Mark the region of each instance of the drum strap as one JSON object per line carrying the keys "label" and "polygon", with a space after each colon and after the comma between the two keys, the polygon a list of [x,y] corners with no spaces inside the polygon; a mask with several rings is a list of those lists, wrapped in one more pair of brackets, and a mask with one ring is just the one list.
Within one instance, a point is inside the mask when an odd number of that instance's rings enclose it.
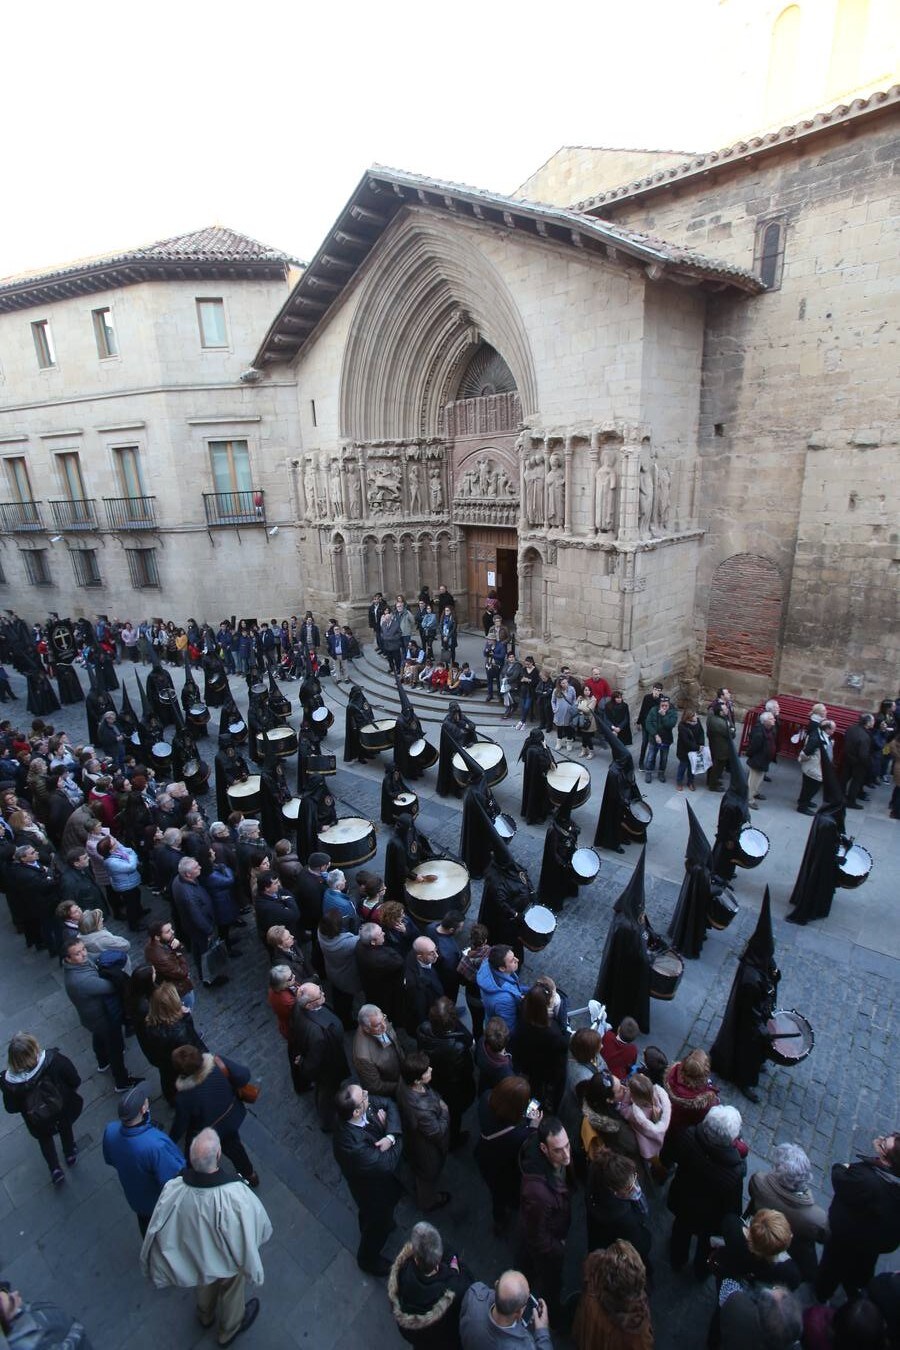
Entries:
{"label": "drum strap", "polygon": [[482,1139],[486,1141],[492,1141],[508,1134],[516,1128],[518,1128],[514,1125],[510,1125],[498,1131],[488,1135],[482,1134]]}

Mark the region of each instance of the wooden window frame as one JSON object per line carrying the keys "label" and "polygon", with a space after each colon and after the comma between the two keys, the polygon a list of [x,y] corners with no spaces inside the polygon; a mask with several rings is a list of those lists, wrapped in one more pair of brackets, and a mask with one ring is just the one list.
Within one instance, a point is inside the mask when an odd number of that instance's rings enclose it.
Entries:
{"label": "wooden window frame", "polygon": [[82,588],[101,588],[103,584],[97,561],[97,551],[93,549],[71,549],[71,555],[76,585]]}
{"label": "wooden window frame", "polygon": [[52,586],[53,582],[49,567],[48,559],[49,549],[28,549],[22,550],[27,580],[30,585],[43,588]]}
{"label": "wooden window frame", "polygon": [[[119,350],[115,325],[112,319],[112,307],[104,306],[91,311],[95,340],[99,358],[104,361],[118,358],[120,354]],[[109,323],[105,320],[104,316],[109,316]],[[110,334],[112,338],[112,347],[109,340]]]}
{"label": "wooden window frame", "polygon": [[[224,297],[206,296],[195,297],[197,317],[202,350],[224,351],[230,348],[228,317],[226,313]],[[218,306],[221,315],[224,334],[224,342],[208,342],[206,336],[203,318],[203,305],[211,305]]]}
{"label": "wooden window frame", "polygon": [[31,322],[31,328],[39,369],[44,370],[51,370],[57,367],[56,353],[49,318]]}

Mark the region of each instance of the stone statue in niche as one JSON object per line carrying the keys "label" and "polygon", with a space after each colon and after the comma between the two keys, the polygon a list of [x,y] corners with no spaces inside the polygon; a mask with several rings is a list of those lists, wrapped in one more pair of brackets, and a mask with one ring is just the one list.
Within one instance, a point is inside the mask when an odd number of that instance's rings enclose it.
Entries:
{"label": "stone statue in niche", "polygon": [[417,463],[412,462],[407,465],[407,478],[409,505],[409,514],[421,514],[421,507],[420,493],[421,489],[421,472]]}
{"label": "stone statue in niche", "polygon": [[317,508],[317,499],[315,467],[312,462],[308,462],[304,474],[304,494],[307,517],[313,520],[316,516]]}
{"label": "stone statue in niche", "polygon": [[355,462],[351,461],[344,465],[347,478],[347,498],[349,515],[351,519],[359,519],[362,513],[361,492],[359,473]]}
{"label": "stone statue in niche", "polygon": [[368,495],[369,507],[375,514],[399,511],[401,504],[400,466],[382,461],[370,461],[368,481]]}
{"label": "stone statue in niche", "polygon": [[431,512],[435,514],[441,513],[443,506],[443,496],[440,465],[434,464],[429,471],[429,501]]}
{"label": "stone statue in niche", "polygon": [[670,521],[671,491],[671,473],[667,466],[657,459],[654,468],[655,489],[653,519],[653,524],[657,532],[664,533],[668,532]]}
{"label": "stone statue in niche", "polygon": [[329,481],[330,485],[331,508],[335,517],[343,516],[343,500],[340,464],[339,460],[335,459],[331,461]]}
{"label": "stone statue in niche", "polygon": [[553,453],[550,457],[548,470],[546,476],[546,522],[548,526],[562,528],[565,522],[565,472],[561,456],[557,453]]}
{"label": "stone statue in niche", "polygon": [[641,537],[645,538],[649,535],[653,512],[654,491],[652,470],[646,456],[642,454],[639,464],[638,499],[638,510],[639,532]]}
{"label": "stone statue in niche", "polygon": [[529,457],[526,463],[524,474],[525,488],[525,520],[528,525],[544,525],[544,510],[546,469],[543,455],[537,454]]}
{"label": "stone statue in niche", "polygon": [[499,466],[493,476],[493,489],[494,493],[497,497],[510,496],[515,496],[515,487],[511,482],[504,468]]}
{"label": "stone statue in niche", "polygon": [[600,461],[595,480],[595,496],[596,528],[598,533],[611,533],[615,531],[617,489],[618,485],[617,468],[617,457],[615,449],[607,448],[601,452]]}

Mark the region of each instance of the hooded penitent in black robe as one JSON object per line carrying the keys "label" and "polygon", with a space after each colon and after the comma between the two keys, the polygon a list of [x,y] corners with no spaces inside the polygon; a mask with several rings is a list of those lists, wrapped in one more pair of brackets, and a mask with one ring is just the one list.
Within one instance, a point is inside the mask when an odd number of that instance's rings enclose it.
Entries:
{"label": "hooded penitent in black robe", "polygon": [[420,863],[439,856],[426,837],[417,830],[413,818],[406,813],[402,813],[397,819],[393,834],[387,845],[385,856],[385,882],[387,898],[403,903],[405,884],[413,869]]}
{"label": "hooded penitent in black robe", "polygon": [[616,1028],[627,1015],[636,1020],[641,1031],[646,1034],[650,1029],[650,976],[651,958],[648,946],[648,932],[645,922],[644,876],[645,848],[643,847],[633,875],[615,904],[612,921],[607,936],[596,985],[594,997],[605,1004],[610,1024]]}
{"label": "hooded penitent in black robe", "polygon": [[469,785],[464,790],[459,855],[473,878],[482,878],[494,854],[498,838],[493,822],[499,813],[499,807],[494,798],[483,769],[461,746],[458,752],[462,757],[470,776]]}
{"label": "hooded penitent in black robe", "polygon": [[572,857],[578,846],[579,827],[571,818],[572,800],[579,789],[576,781],[567,800],[554,811],[553,818],[546,832],[538,889],[539,901],[557,912],[561,911],[565,899],[578,894],[578,885],[571,864]]}
{"label": "hooded penitent in black robe", "polygon": [[552,809],[547,782],[547,772],[556,764],[552,754],[545,743],[543,730],[532,729],[517,758],[523,763],[523,776],[521,814],[528,825],[539,824],[546,820]]}
{"label": "hooded penitent in black robe", "polygon": [[215,757],[215,777],[218,820],[225,822],[232,809],[227,794],[228,788],[236,783],[245,781],[249,774],[247,762],[230,741],[220,739],[220,748]]}
{"label": "hooded penitent in black robe", "polygon": [[247,717],[248,735],[248,753],[251,759],[257,764],[262,763],[257,741],[257,736],[271,729],[276,725],[276,721],[268,706],[268,692],[264,689],[260,692],[251,692],[250,697]]}
{"label": "hooded penitent in black robe", "polygon": [[324,753],[320,746],[319,739],[311,732],[302,727],[298,733],[297,768],[297,790],[300,796],[305,790],[310,776],[318,771],[310,767],[310,758]]}
{"label": "hooded penitent in black robe", "polygon": [[388,825],[393,825],[399,813],[394,805],[395,798],[404,792],[408,794],[413,791],[405,782],[396,763],[393,761],[385,767],[381,791],[380,817],[382,822]]}
{"label": "hooded penitent in black robe", "polygon": [[439,760],[436,787],[437,793],[442,796],[459,795],[462,789],[454,777],[452,769],[452,757],[460,748],[470,746],[477,738],[476,726],[463,714],[460,704],[453,699],[448,706],[448,712],[441,725]]}
{"label": "hooded penitent in black robe", "polygon": [[175,724],[174,705],[177,697],[171,675],[162,666],[157,648],[151,644],[150,652],[153,669],[147,674],[146,685],[147,697],[153,711],[164,727]]}
{"label": "hooded penitent in black robe", "polygon": [[173,705],[176,719],[176,730],[172,740],[172,771],[174,780],[182,780],[188,777],[194,778],[199,774],[199,781],[192,782],[190,789],[194,794],[199,795],[206,792],[210,773],[209,766],[200,756],[193,730],[186,726],[184,714],[176,701]]}
{"label": "hooded penitent in black robe", "polygon": [[510,945],[521,961],[523,956],[521,917],[529,907],[537,902],[537,897],[527,872],[513,857],[505,842],[498,839],[494,852],[494,858],[486,870],[478,922],[487,926],[491,943]]}
{"label": "hooded penitent in black robe", "polygon": [[271,846],[285,836],[285,823],[282,813],[282,808],[292,797],[283,764],[273,751],[269,750],[260,775],[261,806],[260,811],[260,826],[263,836]]}
{"label": "hooded penitent in black robe", "polygon": [[735,875],[736,867],[735,859],[738,839],[742,828],[750,819],[748,780],[733,740],[729,741],[729,786],[722,797],[719,811],[716,836],[712,851],[711,872],[725,881],[732,881]]}
{"label": "hooded penitent in black robe", "polygon": [[607,772],[594,839],[594,846],[617,852],[624,852],[624,845],[631,842],[631,838],[621,823],[632,802],[641,800],[641,794],[636,782],[632,753],[623,746],[600,712],[594,712],[598,733],[605,739],[611,750],[612,760]]}
{"label": "hooded penitent in black robe", "polygon": [[[187,651],[184,655],[185,675],[185,681],[180,697],[181,708],[186,716],[193,707],[204,706],[199,687],[192,672]],[[201,727],[191,723],[191,734],[195,740],[207,736],[206,722]]]}
{"label": "hooded penitent in black robe", "polygon": [[827,917],[830,912],[838,878],[838,847],[845,836],[845,799],[830,757],[823,749],[821,755],[823,780],[823,802],[814,815],[798,874],[789,903],[792,912],[787,915],[787,922],[802,925],[813,920]]}
{"label": "hooded penitent in black robe", "polygon": [[756,928],[748,942],[735,975],[721,1026],[710,1051],[711,1067],[716,1074],[743,1089],[757,1085],[762,1066],[768,1056],[770,1042],[766,1030],[766,1022],[773,1013],[780,974],[775,963],[769,891],[767,886]]}
{"label": "hooded penitent in black robe", "polygon": [[686,803],[690,831],[685,857],[685,872],[675,910],[667,933],[677,951],[691,960],[699,957],[706,935],[712,888],[712,879],[710,870],[711,846],[689,803]]}
{"label": "hooded penitent in black robe", "polygon": [[417,740],[426,739],[422,725],[411,704],[406,691],[398,681],[397,686],[401,707],[395,730],[395,759],[402,773],[413,779],[420,777],[423,771],[434,763],[437,757],[434,747],[427,744],[423,753],[416,757],[411,756],[411,747]]}
{"label": "hooded penitent in black robe", "polygon": [[337,819],[337,810],[334,796],[322,775],[309,775],[307,786],[301,798],[297,827],[297,851],[301,861],[305,864],[310,854],[319,850],[318,831],[334,824]]}
{"label": "hooded penitent in black robe", "polygon": [[361,727],[375,722],[375,715],[361,688],[357,685],[352,685],[345,714],[344,763],[358,760],[362,764],[374,758],[374,754],[368,754],[362,748],[359,737]]}
{"label": "hooded penitent in black robe", "polygon": [[204,687],[203,700],[209,708],[221,707],[225,704],[230,696],[230,689],[227,674],[223,660],[214,653],[209,653],[203,657],[202,664],[204,671]]}
{"label": "hooded penitent in black robe", "polygon": [[95,650],[95,657],[98,680],[98,684],[109,692],[113,692],[119,688],[119,684],[113,656],[98,646]]}
{"label": "hooded penitent in black robe", "polygon": [[268,693],[268,705],[277,722],[285,723],[292,713],[292,705],[290,700],[279,687],[275,679],[274,671],[270,669],[268,679],[269,688]]}
{"label": "hooded penitent in black robe", "polygon": [[[246,738],[247,726],[244,718],[237,705],[229,688],[220,713],[218,734],[220,744],[235,742],[237,736],[242,740]],[[230,728],[239,724],[243,729],[243,736],[240,732],[233,733]]]}
{"label": "hooded penitent in black robe", "polygon": [[85,709],[88,731],[88,739],[92,745],[96,744],[98,734],[99,724],[106,712],[115,710],[112,700],[108,692],[98,685],[96,672],[93,666],[88,664],[88,675],[90,683],[90,688],[85,699]]}
{"label": "hooded penitent in black robe", "polygon": [[60,704],[68,706],[84,700],[84,692],[74,664],[76,645],[74,634],[71,624],[66,620],[55,620],[49,624],[50,644],[59,693]]}
{"label": "hooded penitent in black robe", "polygon": [[123,677],[122,688],[121,708],[117,719],[121,730],[125,733],[126,739],[131,745],[135,744],[133,737],[138,731],[138,720],[129,696]]}
{"label": "hooded penitent in black robe", "polygon": [[42,717],[59,710],[61,705],[47,673],[35,662],[34,667],[26,672],[27,688],[27,710],[37,717]]}

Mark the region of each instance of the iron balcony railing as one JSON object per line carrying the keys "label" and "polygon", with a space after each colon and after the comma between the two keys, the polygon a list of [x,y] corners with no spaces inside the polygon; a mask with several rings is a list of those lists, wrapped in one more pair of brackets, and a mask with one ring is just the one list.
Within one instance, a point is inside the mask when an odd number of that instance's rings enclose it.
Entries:
{"label": "iron balcony railing", "polygon": [[11,532],[29,532],[42,531],[44,527],[40,512],[41,502],[37,501],[11,502],[0,504],[0,517],[4,530]]}
{"label": "iron balcony railing", "polygon": [[265,491],[258,489],[242,491],[203,493],[207,527],[243,525],[266,526]]}
{"label": "iron balcony railing", "polygon": [[109,527],[114,530],[126,531],[155,530],[157,526],[154,496],[136,496],[131,497],[103,498],[105,510]]}
{"label": "iron balcony railing", "polygon": [[83,531],[96,530],[98,526],[95,499],[65,499],[63,500],[52,500],[49,502],[55,526],[60,531]]}

